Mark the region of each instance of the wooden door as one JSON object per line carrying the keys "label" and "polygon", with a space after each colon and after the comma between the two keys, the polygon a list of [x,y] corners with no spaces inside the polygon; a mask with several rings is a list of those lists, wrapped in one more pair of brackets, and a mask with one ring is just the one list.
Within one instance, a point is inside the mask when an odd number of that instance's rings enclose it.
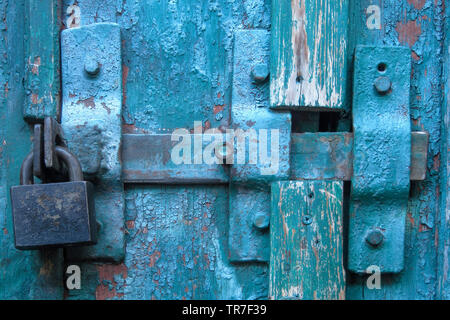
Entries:
{"label": "wooden door", "polygon": [[[275,299],[450,299],[448,261],[449,247],[448,120],[448,25],[449,5],[443,0],[429,0],[293,1],[265,0],[169,1],[161,0],[131,1],[77,0],[20,1],[2,0],[0,4],[2,27],[0,77],[3,89],[0,98],[2,125],[0,217],[0,297],[7,299]],[[64,57],[60,60],[61,30],[81,28],[105,22],[118,24],[121,37],[121,131],[116,138],[122,140],[122,177],[116,198],[107,198],[111,191],[103,184],[98,197],[103,197],[97,209],[109,234],[102,236],[113,244],[114,250],[108,251],[109,242],[99,243],[104,253],[55,250],[25,252],[14,250],[9,187],[18,184],[20,163],[31,148],[32,125],[49,115],[60,119],[65,87]],[[404,269],[396,274],[381,274],[381,288],[371,288],[366,284],[370,274],[359,274],[348,271],[349,218],[352,200],[351,195],[353,135],[352,115],[355,48],[359,45],[404,47],[409,50],[411,63],[409,105],[411,131],[429,132],[425,180],[411,182],[405,212]],[[261,177],[258,167],[219,165],[176,168],[164,156],[173,131],[182,128],[193,134],[212,129],[238,129],[280,129],[281,166],[274,178]],[[65,271],[69,265],[80,265],[82,286],[79,291],[64,288]],[[107,117],[109,106],[93,100],[79,102],[87,117],[96,108],[103,108]],[[107,220],[107,213],[116,202],[123,208],[123,219]],[[289,249],[292,260],[287,260],[280,251]],[[283,230],[283,218],[289,219],[289,231]],[[86,178],[99,182],[94,173]],[[84,165],[94,158],[83,157]],[[73,119],[61,119],[69,126]]]}

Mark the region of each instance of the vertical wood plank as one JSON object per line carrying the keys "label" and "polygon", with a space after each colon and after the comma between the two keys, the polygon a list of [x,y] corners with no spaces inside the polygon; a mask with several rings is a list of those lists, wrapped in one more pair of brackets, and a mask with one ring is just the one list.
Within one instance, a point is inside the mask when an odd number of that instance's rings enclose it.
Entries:
{"label": "vertical wood plank", "polygon": [[0,55],[5,58],[0,62],[0,81],[2,90],[0,96],[0,118],[3,124],[0,130],[0,139],[1,143],[0,154],[0,300],[21,299],[62,299],[64,293],[63,272],[63,249],[51,249],[39,251],[19,251],[14,248],[14,237],[9,190],[10,186],[19,184],[19,173],[22,161],[30,150],[30,139],[32,132],[23,120],[22,108],[18,107],[24,104],[25,96],[23,83],[25,65],[24,40],[25,26],[22,19],[26,15],[25,6],[25,0],[0,0],[0,20],[1,27]]}
{"label": "vertical wood plank", "polygon": [[283,181],[273,183],[271,193],[271,247],[269,295],[271,299],[302,299],[306,300],[339,299],[345,299],[345,273],[343,265],[343,220],[342,216],[343,182],[339,181]]}
{"label": "vertical wood plank", "polygon": [[59,33],[60,29],[59,22],[60,8],[58,0],[31,0],[26,2],[28,29],[27,31],[28,41],[26,61],[27,65],[26,70],[26,90],[27,98],[25,102],[23,113],[23,117],[28,121],[34,122],[42,120],[47,116],[55,117],[59,117],[60,91],[60,56]]}
{"label": "vertical wood plank", "polygon": [[288,108],[307,107],[311,109],[348,109],[347,96],[347,62],[348,44],[347,37],[349,0],[336,1],[332,0],[272,0],[272,25],[270,103],[272,108]]}

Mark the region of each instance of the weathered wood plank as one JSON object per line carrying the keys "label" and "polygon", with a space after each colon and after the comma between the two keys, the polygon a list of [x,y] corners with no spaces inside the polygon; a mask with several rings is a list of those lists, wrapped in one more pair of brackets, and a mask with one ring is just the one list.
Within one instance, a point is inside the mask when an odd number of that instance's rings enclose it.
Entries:
{"label": "weathered wood plank", "polygon": [[11,204],[9,200],[9,186],[19,184],[19,172],[22,161],[30,149],[30,139],[32,132],[23,120],[22,108],[16,106],[24,105],[25,95],[23,83],[25,66],[24,45],[24,29],[23,18],[25,14],[25,0],[0,0],[0,14],[1,28],[0,55],[4,58],[0,63],[0,86],[2,90],[0,96],[0,118],[3,124],[0,129],[0,139],[1,143],[0,154],[0,292],[0,299],[62,299],[64,290],[63,283],[63,249],[52,249],[40,252],[36,251],[27,252],[19,251],[14,248],[14,235],[11,210]]}
{"label": "weathered wood plank", "polygon": [[347,35],[349,0],[338,1],[332,0],[273,0],[272,5],[272,25],[270,103],[272,108],[291,108],[306,107],[314,109],[349,109],[347,97],[348,53]]}
{"label": "weathered wood plank", "polygon": [[310,133],[292,134],[291,139],[291,180],[325,180],[329,179],[338,180],[350,180],[353,172],[353,133],[337,133],[320,132],[318,133]]}
{"label": "weathered wood plank", "polygon": [[54,0],[31,0],[26,2],[28,29],[27,50],[26,61],[27,65],[26,72],[26,88],[27,98],[24,106],[23,115],[26,120],[34,122],[43,120],[45,116],[59,117],[60,95],[60,47],[59,43],[60,19],[60,1]]}
{"label": "weathered wood plank", "polygon": [[271,250],[269,295],[271,299],[345,299],[345,273],[343,263],[343,183],[339,181],[284,181],[272,183],[271,216]]}

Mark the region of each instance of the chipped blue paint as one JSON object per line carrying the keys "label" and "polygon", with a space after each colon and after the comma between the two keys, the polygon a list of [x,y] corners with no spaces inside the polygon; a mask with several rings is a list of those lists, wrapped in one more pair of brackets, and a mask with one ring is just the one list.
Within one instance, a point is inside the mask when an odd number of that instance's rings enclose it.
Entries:
{"label": "chipped blue paint", "polygon": [[235,266],[229,263],[229,255],[226,249],[227,216],[226,211],[228,197],[226,186],[206,187],[148,186],[150,187],[132,187],[127,190],[127,255],[125,263],[129,269],[124,294],[127,299],[255,299],[267,297],[268,275],[266,265],[250,264]]}
{"label": "chipped blue paint", "polygon": [[9,190],[10,186],[19,184],[19,172],[22,161],[30,150],[30,137],[33,133],[23,119],[23,106],[25,102],[26,93],[23,86],[25,74],[25,45],[24,40],[27,33],[23,19],[25,12],[24,1],[20,0],[9,1],[3,0],[0,3],[0,31],[1,35],[0,50],[2,58],[0,62],[0,79],[1,83],[0,106],[0,116],[3,124],[0,130],[1,147],[0,160],[0,289],[0,299],[63,299],[63,288],[61,284],[62,275],[63,253],[61,249],[38,252],[27,252],[19,251],[14,248],[14,238]]}
{"label": "chipped blue paint", "polygon": [[[75,1],[81,10],[81,25],[103,22],[116,22],[121,26],[123,55],[122,60],[124,131],[130,133],[167,133],[176,128],[193,128],[194,120],[202,121],[204,127],[228,127],[231,123],[231,101],[234,35],[238,29],[270,29],[271,0],[164,1],[149,0],[145,1],[63,0],[63,12]],[[79,292],[69,292],[67,297],[75,299],[192,298],[267,298],[268,278],[267,264],[260,262],[231,263],[227,238],[230,194],[226,186],[133,186],[126,187],[127,238],[124,264],[114,264],[98,261],[82,262],[83,289]],[[430,132],[428,170],[426,180],[412,183],[407,212],[405,246],[405,270],[397,275],[382,275],[382,290],[369,290],[365,283],[366,277],[349,274],[346,293],[348,299],[424,299],[449,298],[447,259],[448,231],[444,195],[444,188],[449,175],[439,169],[448,164],[441,137],[441,107],[443,98],[442,81],[444,0],[361,0],[350,2],[349,50],[352,54],[355,44],[407,46],[412,50],[412,64],[410,104],[412,129]],[[25,13],[23,0],[13,1],[0,0],[0,6],[7,19],[0,19],[1,31],[11,48],[2,41],[1,53],[9,52],[1,64],[2,94],[0,98],[2,118],[8,120],[0,135],[7,143],[2,152],[2,193],[0,199],[6,207],[6,186],[17,183],[17,172],[22,158],[29,150],[29,129],[15,110],[26,100],[22,85],[24,67],[23,41],[12,41],[16,35],[24,34],[23,26],[16,24]],[[10,215],[8,209],[1,212],[0,297],[12,298],[62,297],[59,257],[50,259],[57,272],[48,277],[38,278],[44,264],[34,253],[18,255],[12,248]],[[366,8],[370,5],[379,5],[381,9],[381,29],[368,30]],[[244,207],[251,211],[258,198],[252,198]],[[349,128],[347,119],[339,122],[339,128]],[[98,159],[87,157],[95,168]],[[320,128],[317,121],[308,127]],[[254,210],[263,214],[267,209]]]}
{"label": "chipped blue paint", "polygon": [[[77,1],[81,10],[82,24],[106,21],[119,23],[122,28],[124,55],[123,59],[125,128],[128,132],[155,133],[179,127],[193,129],[193,120],[202,120],[205,127],[228,126],[230,121],[232,53],[233,35],[237,29],[268,29],[270,25],[270,1],[224,1],[197,3],[190,2],[122,1],[105,6],[103,1],[83,1]],[[440,149],[440,102],[442,93],[440,89],[442,1],[388,0],[362,0],[352,2],[349,46],[352,53],[355,44],[380,45],[408,45],[413,51],[413,68],[410,101],[412,130],[430,131],[430,141],[427,179],[422,182],[414,182],[407,212],[405,247],[405,271],[396,276],[383,276],[382,290],[368,290],[365,285],[365,277],[352,275],[348,278],[347,297],[352,299],[373,298],[436,298],[437,269],[434,218],[440,215],[439,201],[436,197],[439,170],[436,165]],[[139,259],[150,259],[144,254],[134,255],[140,244],[150,244],[142,232],[137,235],[142,242],[132,241],[127,243],[126,266],[134,269],[133,273],[128,272],[126,281],[131,285],[139,280],[146,282],[134,291],[129,285],[120,298],[135,297],[148,297],[160,287],[148,276],[155,274]],[[134,198],[139,198],[139,207],[150,207],[152,200],[147,191],[159,188],[141,186],[128,189],[127,212],[136,212],[133,208]],[[366,25],[367,17],[365,10],[371,4],[380,6],[382,14],[381,30],[368,30]],[[172,258],[165,261],[163,266],[183,276],[189,269]],[[92,270],[91,289],[103,290],[103,280],[93,280],[100,276],[94,265],[89,264]],[[200,282],[207,288],[216,287],[217,281],[202,277]],[[193,196],[195,187],[173,187],[172,188]],[[266,268],[264,264],[245,263],[243,268]],[[238,292],[240,287],[235,283],[226,290]],[[168,214],[174,210],[167,200],[165,206],[170,205],[163,211]],[[162,288],[163,292],[159,297],[168,297],[172,294]],[[137,221],[151,222],[143,214]],[[162,256],[172,248],[165,244],[166,249],[160,252]],[[114,283],[108,280],[113,286],[108,288],[108,293],[112,295]],[[181,230],[177,237],[186,237],[185,231]],[[196,243],[195,248],[205,247],[204,243]],[[197,279],[198,273],[192,272],[190,278]],[[170,218],[158,217],[163,224]],[[74,1],[65,0],[65,7]],[[225,209],[216,214],[228,214]],[[196,295],[205,294],[199,288]],[[224,244],[223,239],[219,237],[219,243]],[[268,284],[261,282],[261,288]],[[259,291],[266,294],[267,289]]]}
{"label": "chipped blue paint", "polygon": [[120,26],[114,23],[99,23],[86,26],[63,30],[61,34],[62,73],[63,105],[61,125],[65,133],[69,149],[79,158],[83,169],[87,176],[95,177],[97,184],[95,198],[96,215],[100,225],[98,242],[96,246],[72,249],[67,249],[69,260],[75,260],[98,259],[119,262],[124,259],[124,205],[123,186],[121,180],[120,146],[121,144],[122,84],[121,45]]}
{"label": "chipped blue paint", "polygon": [[[266,165],[258,154],[257,164],[250,163],[250,147],[246,148],[246,162],[242,165],[236,158],[231,167],[231,181],[236,184],[249,184],[266,186],[272,181],[284,179],[288,179],[290,172],[290,154],[291,114],[287,112],[277,112],[268,108],[269,90],[269,83],[255,83],[251,76],[253,68],[258,64],[268,65],[270,53],[270,33],[265,30],[240,30],[235,33],[233,66],[232,93],[231,125],[234,129],[238,129],[248,132],[255,131],[255,138],[261,141],[261,129],[267,130],[267,149],[270,156],[278,152],[277,165],[271,161]],[[271,145],[272,137],[276,132],[278,136],[276,149],[272,150]],[[249,136],[248,141],[253,140]],[[261,143],[257,146],[261,149]]]}
{"label": "chipped blue paint", "polygon": [[[177,128],[193,129],[194,121],[202,121],[204,128],[229,127],[230,117],[233,51],[233,40],[236,29],[259,28],[267,30],[270,25],[270,0],[239,1],[231,2],[222,0],[217,2],[119,1],[105,6],[103,1],[77,1],[81,14],[81,26],[99,22],[116,22],[121,26],[123,43],[123,83],[124,133],[166,134]],[[179,186],[132,186],[126,191],[127,233],[127,246],[124,266],[127,270],[126,286],[108,275],[106,281],[102,265],[82,264],[91,277],[87,289],[77,297],[124,299],[141,298],[240,298],[261,299],[267,297],[268,278],[267,265],[260,263],[249,263],[239,267],[230,263],[227,241],[228,217],[228,188],[224,186],[211,187]],[[74,1],[64,1],[64,9]],[[185,255],[186,265],[182,262]],[[117,279],[122,279],[122,272]]]}
{"label": "chipped blue paint", "polygon": [[[429,132],[428,167],[426,180],[412,183],[407,211],[406,226],[404,271],[397,275],[382,275],[382,290],[369,290],[366,285],[367,277],[352,275],[347,286],[347,299],[437,299],[437,279],[442,276],[437,267],[437,248],[442,238],[436,228],[435,219],[441,216],[439,188],[439,160],[441,149],[440,137],[442,92],[441,87],[442,53],[444,1],[388,0],[364,0],[352,2],[352,44],[375,45],[407,46],[411,49],[412,67],[410,97],[411,127],[413,131],[419,130]],[[365,11],[369,5],[378,5],[381,9],[381,29],[368,30],[366,24],[368,17]]]}
{"label": "chipped blue paint", "polygon": [[[353,104],[353,127],[354,133],[353,156],[354,154],[352,185],[349,220],[348,270],[364,274],[369,266],[377,265],[383,273],[398,273],[404,268],[404,238],[406,215],[410,184],[411,150],[411,131],[409,111],[409,95],[411,66],[410,50],[404,47],[358,46],[355,53]],[[370,242],[372,234],[379,234],[382,238],[380,243]]]}
{"label": "chipped blue paint", "polygon": [[[269,262],[270,248],[268,226],[261,228],[254,222],[259,219],[270,219],[270,182],[289,178],[290,172],[291,126],[291,114],[287,112],[277,112],[269,109],[269,82],[260,81],[256,82],[252,76],[253,69],[258,66],[268,66],[270,54],[270,33],[265,30],[238,30],[234,36],[231,123],[232,128],[248,133],[254,132],[254,139],[250,133],[248,138],[242,133],[241,137],[249,141],[248,146],[245,150],[246,163],[241,163],[235,158],[230,170],[231,183],[229,189],[229,238],[230,258],[232,262],[253,261]],[[271,161],[267,164],[263,164],[259,155],[253,165],[250,160],[250,141],[261,140],[261,129],[268,130],[267,141],[267,149],[270,155],[270,160],[277,152],[276,163]],[[278,136],[278,145],[271,145],[272,137],[275,132]],[[257,148],[261,148],[260,142]]]}
{"label": "chipped blue paint", "polygon": [[24,16],[25,18],[28,37],[25,44],[26,52],[26,63],[25,83],[27,99],[24,104],[23,111],[23,115],[26,120],[32,122],[42,122],[46,116],[59,118],[60,114],[61,89],[60,86],[60,45],[59,36],[60,28],[59,24],[61,11],[61,2],[57,0],[37,1],[35,0],[25,1],[26,10]]}

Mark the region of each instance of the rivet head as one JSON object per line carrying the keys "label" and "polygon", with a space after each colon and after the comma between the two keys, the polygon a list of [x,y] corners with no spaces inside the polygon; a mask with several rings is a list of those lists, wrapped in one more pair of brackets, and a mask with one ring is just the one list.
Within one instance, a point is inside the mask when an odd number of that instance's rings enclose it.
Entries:
{"label": "rivet head", "polygon": [[100,65],[98,61],[92,58],[87,58],[85,61],[85,63],[84,68],[87,74],[91,76],[97,76],[100,70]]}
{"label": "rivet head", "polygon": [[269,227],[270,222],[270,218],[268,214],[263,212],[256,212],[253,216],[253,224],[256,228],[261,230],[266,229]]}
{"label": "rivet head", "polygon": [[387,77],[383,76],[376,78],[374,85],[378,93],[384,95],[388,93],[391,89],[392,84],[390,79]]}
{"label": "rivet head", "polygon": [[305,225],[310,225],[312,223],[312,219],[311,215],[304,215],[302,218],[302,223]]}
{"label": "rivet head", "polygon": [[252,68],[251,75],[255,83],[262,83],[266,81],[268,79],[269,75],[269,69],[267,65],[268,64],[257,64]]}
{"label": "rivet head", "polygon": [[227,142],[224,142],[223,145],[218,147],[219,148],[214,148],[214,153],[219,160],[220,161],[223,163],[226,163],[226,160],[231,157],[233,153],[233,149],[231,144]]}
{"label": "rivet head", "polygon": [[374,247],[378,246],[382,243],[384,239],[384,235],[382,231],[378,230],[372,230],[367,234],[366,239],[367,243]]}
{"label": "rivet head", "polygon": [[223,118],[223,114],[222,112],[218,112],[215,117],[216,121],[221,121]]}

